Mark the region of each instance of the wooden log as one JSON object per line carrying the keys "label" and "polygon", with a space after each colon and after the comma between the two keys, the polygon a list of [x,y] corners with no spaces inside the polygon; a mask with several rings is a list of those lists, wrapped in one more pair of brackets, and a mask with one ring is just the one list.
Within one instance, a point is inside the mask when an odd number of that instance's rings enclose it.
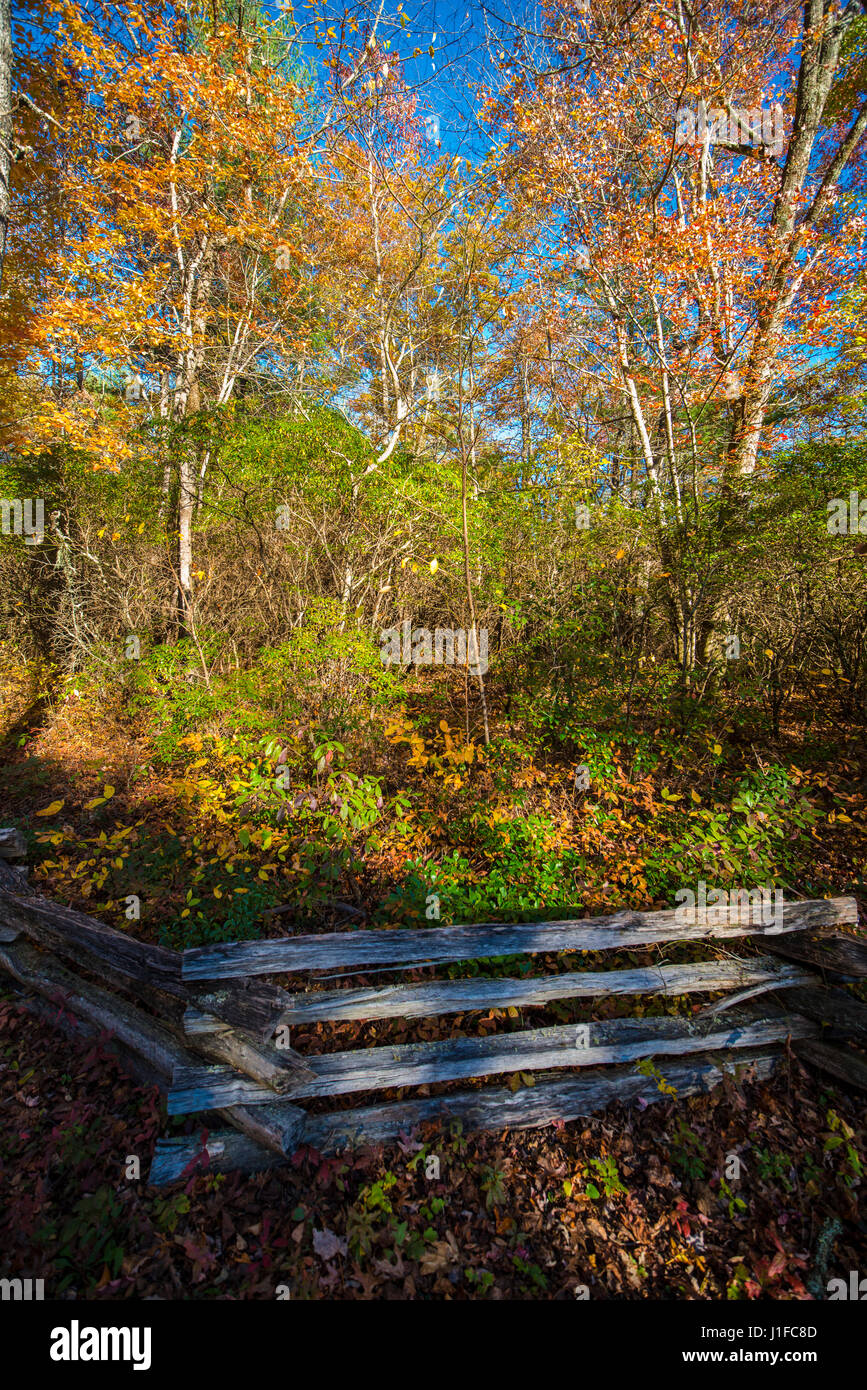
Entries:
{"label": "wooden log", "polygon": [[[795,1038],[818,1036],[816,1024],[796,1016],[783,1015],[757,1020],[751,1015],[739,1014],[722,1020],[648,1019],[617,1019],[586,1025],[569,1025],[497,1035],[363,1049],[312,1056],[306,1059],[316,1075],[314,1081],[302,1081],[284,1093],[294,1099],[340,1095],[354,1092],[479,1078],[500,1073],[531,1072],[565,1066],[581,1068],[618,1064],[649,1056],[679,1055],[722,1048],[756,1047]],[[254,1106],[273,1099],[273,1093],[226,1067],[177,1068],[168,1100],[169,1114],[189,1113],[234,1104]]]}
{"label": "wooden log", "polygon": [[[648,1104],[667,1099],[654,1080],[625,1067],[597,1073],[565,1074],[514,1092],[504,1088],[454,1093],[306,1118],[301,1141],[324,1154],[340,1152],[352,1145],[392,1143],[423,1123],[460,1121],[465,1132],[529,1128],[588,1116],[614,1102],[630,1102],[641,1099]],[[746,1052],[734,1058],[712,1055],[665,1063],[661,1071],[680,1099],[711,1090],[728,1074],[741,1067],[759,1081],[770,1076],[779,1059],[779,1053]],[[252,1173],[284,1166],[286,1161],[242,1136],[226,1132],[210,1136],[207,1144],[223,1144],[210,1163],[211,1171]],[[172,1138],[158,1140],[148,1181],[161,1186],[178,1180],[201,1146],[196,1139]]]}
{"label": "wooden log", "polygon": [[189,1038],[193,1038],[213,1034],[224,1034],[232,1031],[231,1026],[223,1019],[194,1007],[188,1007],[183,1014],[183,1027],[185,1035]]}
{"label": "wooden log", "polygon": [[[237,1032],[223,1019],[191,1006],[184,1011],[182,1022],[183,1033],[190,1041],[190,1045],[204,1052],[211,1050],[216,1059],[236,1067],[250,1076],[281,1089],[285,1086],[288,1073],[297,1077],[312,1075],[305,1059],[285,1044],[273,1045],[266,1043],[257,1047],[256,1052],[261,1060],[258,1069],[234,1060],[230,1053],[237,1048],[239,1060],[250,1044],[248,1039]],[[212,1048],[212,1039],[220,1039],[218,1046],[223,1049],[220,1053]]]}
{"label": "wooden log", "polygon": [[[227,1023],[211,1015],[201,1015],[211,1019],[218,1032],[189,1038],[189,1045],[194,1051],[212,1060],[232,1066],[279,1092],[303,1079],[311,1079],[313,1074],[301,1056],[291,1048],[279,1048],[267,1043],[259,1044],[239,1034]],[[161,1024],[183,1039],[182,1018],[187,1007],[185,997],[178,998],[161,990],[151,988],[141,981],[132,981],[118,972],[112,972],[110,981],[116,988],[125,990],[144,1000],[155,1012]],[[13,940],[20,934],[14,929],[0,928],[0,940]],[[273,1003],[268,1001],[269,1012],[273,1010]]]}
{"label": "wooden log", "polygon": [[[0,892],[0,919],[4,932],[27,935],[48,950],[72,962],[77,968],[88,971],[113,989],[132,994],[146,1003],[160,1016],[180,1023],[184,1009],[196,997],[180,977],[180,957],[177,953],[136,941],[84,914],[60,907],[32,893],[25,900],[19,892],[14,895]],[[274,1006],[285,996],[279,991],[277,997],[269,1000],[268,1014],[260,1021],[272,1029],[277,1015]],[[220,998],[244,994],[237,986],[220,993]],[[249,1019],[246,1009],[242,1017]]]}
{"label": "wooden log", "polygon": [[[4,978],[5,986],[25,1010],[40,1022],[81,1047],[86,1040],[94,1040],[104,1035],[104,1030],[68,1012],[58,1004],[22,985],[8,973]],[[165,1089],[165,1077],[139,1055],[112,1037],[109,1042],[110,1049],[115,1055],[120,1065],[138,1084]]]}
{"label": "wooden log", "polygon": [[171,998],[218,1015],[233,1026],[267,1039],[273,1034],[281,1013],[291,997],[285,991],[269,983],[253,982],[222,987],[202,993],[191,989],[181,978],[181,957],[177,952],[139,941],[80,912],[53,903],[32,893],[24,897],[20,889],[14,893],[0,887],[0,924],[9,931],[24,932],[40,944],[74,962],[80,968],[86,968],[113,987],[131,991],[163,1013],[170,1009]]}
{"label": "wooden log", "polygon": [[[143,1000],[159,1014],[180,1021],[191,992],[179,979],[179,970],[173,971],[178,981],[175,986],[163,978],[158,985],[148,983],[144,968],[134,977],[112,965],[101,941],[92,940],[86,945],[81,938],[66,939],[64,920],[59,917],[52,922],[51,915],[55,906],[34,891],[31,886],[14,877],[15,872],[0,859],[0,889],[7,889],[6,893],[0,892],[0,940],[12,940],[24,933],[50,951],[70,960],[77,968],[97,975],[100,981]],[[110,937],[115,936],[127,943],[131,939],[79,912],[77,926],[97,926]],[[39,912],[28,914],[26,909],[32,906]]]}
{"label": "wooden log", "polygon": [[211,1013],[204,1013],[199,1009],[188,1008],[183,1011],[183,1030],[188,1038],[199,1037],[207,1037],[207,1033],[231,1033],[233,1026]]}
{"label": "wooden log", "polygon": [[[275,1102],[275,1093],[272,1087],[246,1077],[231,1067],[216,1065],[202,1066],[195,1063],[176,1066],[173,1074],[172,1087],[168,1094],[167,1109],[170,1115],[210,1110],[233,1105],[253,1106]],[[289,1093],[295,1096],[296,1088]]]}
{"label": "wooden log", "polygon": [[21,830],[10,828],[1,828],[0,833],[0,859],[22,858],[26,856],[26,840]]}
{"label": "wooden log", "polygon": [[264,1145],[275,1154],[291,1153],[298,1146],[291,1141],[292,1134],[299,1132],[306,1117],[305,1112],[282,1101],[275,1101],[270,1105],[259,1106],[255,1115],[243,1106],[217,1109],[215,1113],[253,1141]]}
{"label": "wooden log", "polygon": [[835,1035],[849,1037],[862,1043],[867,1043],[867,1006],[842,990],[825,988],[796,988],[786,993],[786,1005],[800,1014],[829,1027]]}
{"label": "wooden log", "polygon": [[[214,1134],[209,1133],[206,1147],[207,1165],[200,1170],[209,1173],[227,1173],[235,1171],[245,1174],[259,1173],[287,1166],[288,1157],[270,1150],[243,1134],[230,1131],[221,1131]],[[162,1137],[157,1140],[148,1179],[150,1186],[163,1187],[189,1177],[191,1165],[202,1156],[203,1148],[199,1137]]]}
{"label": "wooden log", "polygon": [[[577,971],[531,978],[476,978],[454,981],[428,981],[418,984],[302,992],[290,996],[291,1002],[279,1020],[285,1024],[356,1019],[407,1018],[516,1006],[540,1006],[561,998],[583,998],[633,994],[660,994],[673,997],[689,993],[733,989],[740,985],[768,983],[768,987],[808,982],[809,974],[794,966],[783,966],[767,956],[729,961],[716,961],[611,971]],[[199,1012],[190,1010],[184,1016],[185,1033],[202,1032],[212,1025]]]}
{"label": "wooden log", "polygon": [[25,868],[18,866],[14,866],[8,861],[0,859],[0,888],[18,895],[28,895],[32,893],[27,880]]}
{"label": "wooden log", "polygon": [[133,1006],[75,975],[49,954],[38,951],[24,939],[11,944],[0,944],[0,964],[20,983],[54,1000],[60,1001],[73,1013],[90,1023],[115,1035],[119,1041],[145,1059],[152,1068],[163,1076],[171,1076],[180,1054],[185,1055],[192,1064],[195,1060],[192,1054],[185,1054],[168,1031]]}
{"label": "wooden log", "polygon": [[291,1156],[303,1141],[303,1135],[308,1116],[304,1110],[286,1101],[273,1101],[269,1104],[252,1107],[236,1106],[233,1111],[236,1125],[239,1119],[243,1118],[243,1131],[245,1135],[274,1153]]}
{"label": "wooden log", "polygon": [[277,1047],[268,1043],[255,1044],[242,1036],[223,1021],[212,1015],[203,1015],[197,1010],[186,1010],[204,1019],[212,1018],[214,1025],[221,1025],[218,1031],[199,1031],[189,1035],[189,1044],[194,1050],[240,1071],[261,1084],[279,1092],[285,1091],[300,1081],[313,1079],[315,1075],[300,1054],[287,1047]]}
{"label": "wooden log", "polygon": [[799,1059],[809,1063],[836,1079],[861,1091],[867,1092],[867,1060],[861,1055],[845,1047],[834,1046],[819,1040],[804,1040],[794,1044],[793,1050]]}
{"label": "wooden log", "polygon": [[[30,896],[32,892],[20,869],[0,857],[0,888],[18,895]],[[21,933],[21,928],[4,922],[0,916],[0,942],[13,942]]]}
{"label": "wooden log", "polygon": [[[271,1046],[256,1046],[231,1031],[195,1040],[196,1049],[244,1071],[269,1087],[272,1098],[275,1090],[282,1092],[304,1080],[314,1079],[314,1074],[299,1055],[291,1049],[281,1049]],[[132,1045],[123,1035],[124,1020],[135,1016],[142,1039],[146,1040],[152,1022],[149,1018],[114,995],[109,996],[58,966],[54,972],[56,978],[64,978],[69,986],[87,1005],[98,993],[105,1001],[108,1015],[113,1015],[118,1036],[128,1045]],[[158,1069],[168,1077],[172,1076],[175,1067],[170,1055],[166,1053],[165,1064]],[[167,1036],[165,1027],[154,1025],[159,1036]],[[195,1066],[195,1057],[190,1057],[190,1064]]]}
{"label": "wooden log", "polygon": [[798,985],[815,985],[818,978],[808,972],[799,971],[795,974],[782,979],[772,979],[735,992],[710,1004],[700,1011],[697,1017],[704,1017],[724,1012],[764,993]]}
{"label": "wooden log", "polygon": [[815,966],[830,974],[855,979],[867,977],[867,941],[863,938],[841,933],[807,933],[796,937],[776,938],[765,943],[766,949],[775,955]]}
{"label": "wooden log", "polygon": [[179,954],[159,946],[143,943],[75,910],[54,904],[39,896],[25,898],[0,890],[0,922],[17,927],[50,949],[62,950],[64,954],[80,958],[81,953],[121,975],[181,996],[187,993],[181,977],[181,959]]}
{"label": "wooden log", "polygon": [[[382,1143],[398,1137],[426,1119],[441,1118],[445,1120],[460,1119],[465,1132],[539,1127],[555,1120],[567,1121],[592,1113],[615,1101],[627,1102],[640,1098],[648,1103],[665,1099],[655,1080],[627,1070],[611,1073],[589,1073],[574,1079],[568,1075],[513,1092],[506,1088],[488,1088],[471,1092],[399,1102],[389,1105],[308,1117],[304,1135],[305,1143],[326,1153],[361,1143]],[[723,1056],[662,1065],[659,1072],[676,1091],[678,1100],[713,1088],[722,1078],[723,1071],[735,1071],[740,1059]],[[742,1065],[754,1068],[757,1080],[770,1075],[776,1058],[746,1053]]]}
{"label": "wooden log", "polygon": [[219,988],[204,993],[190,992],[187,996],[191,1007],[202,1013],[215,1015],[234,1028],[253,1034],[264,1042],[271,1038],[291,997],[287,991],[273,984],[245,980],[242,987],[232,986]]}
{"label": "wooden log", "polygon": [[[43,995],[55,1005],[59,1005],[93,1029],[107,1031],[124,1049],[143,1061],[148,1075],[156,1074],[165,1081],[173,1076],[176,1069],[196,1066],[196,1058],[178,1044],[169,1031],[133,1006],[70,972],[49,954],[37,951],[27,940],[0,946],[0,964],[18,983]],[[276,1103],[272,1115],[265,1106],[254,1118],[242,1108],[215,1107],[224,1120],[282,1154],[294,1124],[295,1131],[299,1130],[304,1111]],[[273,1102],[275,1095],[273,1090],[269,1092]]]}
{"label": "wooden log", "polygon": [[479,924],[412,930],[362,930],[255,941],[220,943],[184,951],[182,973],[184,980],[225,978],[346,966],[409,965],[571,950],[638,949],[663,942],[720,939],[751,934],[771,935],[857,921],[857,906],[853,897],[783,904],[782,925],[764,926],[759,907],[738,904],[719,909],[708,909],[704,917],[696,910],[679,909],[647,913],[627,912],[587,920],[522,924]]}

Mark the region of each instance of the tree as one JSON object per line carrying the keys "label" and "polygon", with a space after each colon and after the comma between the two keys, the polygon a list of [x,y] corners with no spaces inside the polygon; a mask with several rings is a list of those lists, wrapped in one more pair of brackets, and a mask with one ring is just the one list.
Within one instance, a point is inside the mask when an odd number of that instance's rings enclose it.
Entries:
{"label": "tree", "polygon": [[177,617],[182,628],[189,627],[192,604],[192,528],[195,505],[209,450],[195,444],[187,426],[207,404],[223,406],[254,357],[286,361],[304,329],[298,266],[304,257],[297,207],[309,189],[309,163],[300,143],[303,95],[296,82],[276,80],[268,59],[267,34],[212,18],[194,34],[187,15],[162,14],[162,7],[131,6],[125,11],[127,42],[71,4],[58,3],[54,61],[64,80],[64,138],[55,162],[66,205],[75,209],[75,220],[55,250],[34,329],[37,356],[62,381],[73,364],[126,378],[124,406],[111,412],[60,391],[45,399],[35,423],[34,445],[64,433],[68,442],[97,454],[103,466],[114,467],[130,452],[129,432],[161,385],[164,412],[177,426]]}
{"label": "tree", "polygon": [[11,0],[0,0],[0,287],[2,283],[3,268],[5,260],[10,211],[10,183],[13,154],[12,70],[13,58]]}
{"label": "tree", "polygon": [[[614,3],[587,10],[567,2],[549,27],[546,64],[511,59],[518,75],[491,110],[511,131],[502,166],[515,202],[532,211],[544,228],[544,278],[553,314],[573,313],[572,354],[583,360],[587,385],[613,389],[638,446],[641,486],[656,522],[666,571],[675,559],[673,540],[688,533],[700,496],[723,480],[722,509],[709,524],[726,528],[738,514],[738,479],[753,474],[761,444],[774,442],[767,428],[770,403],[812,361],[841,353],[847,334],[840,295],[858,255],[860,207],[835,191],[842,177],[856,167],[867,122],[867,103],[843,131],[822,119],[855,8],[810,1],[800,14],[778,6],[711,5],[698,12],[688,5],[646,5],[626,18]],[[712,585],[706,572],[677,585],[677,644],[686,669],[701,660],[712,622]]]}

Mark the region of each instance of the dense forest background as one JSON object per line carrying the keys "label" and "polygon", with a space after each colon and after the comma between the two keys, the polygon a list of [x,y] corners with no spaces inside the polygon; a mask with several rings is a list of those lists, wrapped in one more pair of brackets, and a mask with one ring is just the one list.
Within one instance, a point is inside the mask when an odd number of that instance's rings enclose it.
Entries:
{"label": "dense forest background", "polygon": [[[723,884],[785,882],[815,890],[862,787],[867,627],[858,489],[864,493],[863,249],[859,91],[864,21],[846,11],[817,48],[803,37],[812,9],[721,7],[557,10],[533,36],[517,20],[496,34],[480,13],[420,46],[419,20],[349,11],[337,26],[226,0],[222,7],[54,5],[22,11],[17,41],[12,203],[4,268],[4,529],[0,557],[9,707],[41,697],[80,727],[86,712],[133,722],[139,737],[123,788],[171,769],[192,818],[273,846],[257,897],[399,899],[401,912],[422,910],[436,883],[445,917],[668,900],[675,886],[713,874]],[[194,862],[198,911],[167,925],[164,877],[147,886],[145,914],[184,940],[218,932],[237,895],[219,893],[226,857]],[[436,629],[470,635],[470,665],[431,661]],[[682,110],[708,109],[710,134],[678,144]],[[714,119],[770,108],[777,124],[736,127]],[[103,903],[114,877],[97,849],[95,894]],[[59,811],[41,824],[57,850],[64,837]],[[395,627],[401,661],[384,664]],[[95,806],[73,837],[100,825]]]}

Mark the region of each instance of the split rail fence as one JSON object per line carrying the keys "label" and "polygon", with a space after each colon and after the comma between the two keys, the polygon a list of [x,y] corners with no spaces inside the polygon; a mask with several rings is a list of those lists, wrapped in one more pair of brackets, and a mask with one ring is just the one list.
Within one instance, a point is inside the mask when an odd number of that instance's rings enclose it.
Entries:
{"label": "split rail fence", "polygon": [[[13,861],[24,859],[25,842],[18,831],[0,830],[0,962],[28,1007],[63,1029],[110,1034],[123,1060],[137,1078],[163,1086],[169,1115],[202,1114],[201,1135],[158,1140],[149,1181],[165,1185],[201,1167],[252,1172],[282,1165],[303,1144],[329,1154],[359,1143],[388,1142],[426,1121],[460,1121],[465,1132],[531,1127],[587,1115],[615,1101],[660,1099],[658,1081],[635,1069],[639,1058],[664,1059],[663,1078],[681,1098],[714,1087],[734,1066],[745,1065],[758,1078],[767,1077],[787,1048],[847,1084],[867,1091],[867,1007],[838,986],[867,977],[867,941],[837,928],[857,926],[857,904],[852,897],[785,903],[781,922],[765,926],[759,904],[695,911],[626,912],[584,920],[383,930],[365,929],[220,944],[176,952],[145,943],[36,894]],[[433,1041],[300,1055],[286,1042],[294,1025],[439,1016],[545,1005],[554,1000],[711,993],[724,995],[691,1017],[628,1017]],[[309,971],[361,976],[370,970],[395,972],[509,956],[631,950],[703,940],[711,945],[746,937],[761,938],[762,955],[725,955],[697,962],[504,978],[483,976],[325,989]],[[508,1076],[532,1072],[533,1086],[476,1086],[314,1114],[298,1102]],[[300,979],[300,988],[288,990],[266,976]]]}

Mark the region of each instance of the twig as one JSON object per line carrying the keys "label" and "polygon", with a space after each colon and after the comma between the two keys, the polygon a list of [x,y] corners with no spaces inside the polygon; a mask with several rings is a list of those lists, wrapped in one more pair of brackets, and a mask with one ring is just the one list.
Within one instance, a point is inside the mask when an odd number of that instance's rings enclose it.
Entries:
{"label": "twig", "polygon": [[736,992],[706,1007],[698,1012],[694,1017],[701,1018],[719,1013],[734,1005],[765,992],[813,983],[815,978],[807,972],[801,972],[794,978],[773,980],[748,988]]}

